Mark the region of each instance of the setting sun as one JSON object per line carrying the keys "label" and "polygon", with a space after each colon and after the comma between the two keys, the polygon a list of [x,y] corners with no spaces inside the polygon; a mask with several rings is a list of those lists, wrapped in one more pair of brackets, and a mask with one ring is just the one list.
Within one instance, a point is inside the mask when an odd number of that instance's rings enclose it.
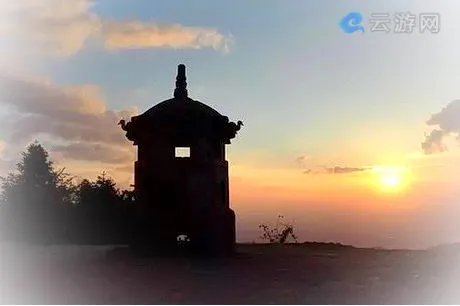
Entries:
{"label": "setting sun", "polygon": [[399,174],[395,173],[388,173],[386,174],[382,174],[380,178],[380,182],[382,186],[388,189],[396,189],[401,186],[401,178]]}
{"label": "setting sun", "polygon": [[399,167],[395,167],[382,166],[374,168],[375,175],[375,181],[379,188],[386,191],[393,191],[391,192],[402,190],[408,182],[407,168]]}

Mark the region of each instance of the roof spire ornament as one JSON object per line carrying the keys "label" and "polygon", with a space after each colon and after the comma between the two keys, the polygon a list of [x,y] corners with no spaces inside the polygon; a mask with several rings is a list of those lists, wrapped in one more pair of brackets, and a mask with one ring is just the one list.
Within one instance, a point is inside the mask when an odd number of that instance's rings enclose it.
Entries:
{"label": "roof spire ornament", "polygon": [[177,99],[184,99],[188,97],[187,85],[186,78],[186,68],[184,64],[180,64],[179,66],[178,64],[178,70],[176,80],[176,88],[174,91],[174,97]]}

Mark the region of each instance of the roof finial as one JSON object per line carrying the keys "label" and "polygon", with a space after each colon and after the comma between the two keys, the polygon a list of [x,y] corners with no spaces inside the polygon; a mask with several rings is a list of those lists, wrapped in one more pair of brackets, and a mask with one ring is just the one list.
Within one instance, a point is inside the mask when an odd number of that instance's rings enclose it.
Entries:
{"label": "roof finial", "polygon": [[179,66],[178,64],[178,71],[176,79],[176,88],[174,92],[174,97],[180,99],[182,99],[187,98],[188,94],[187,90],[186,73],[186,68],[184,64],[180,64]]}

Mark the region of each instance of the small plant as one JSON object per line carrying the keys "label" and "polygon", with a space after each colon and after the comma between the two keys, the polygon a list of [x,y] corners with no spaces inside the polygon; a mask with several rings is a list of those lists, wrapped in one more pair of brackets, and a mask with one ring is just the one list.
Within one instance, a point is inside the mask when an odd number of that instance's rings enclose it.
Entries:
{"label": "small plant", "polygon": [[282,244],[286,243],[287,240],[290,236],[296,244],[297,242],[298,244],[297,237],[294,233],[294,226],[291,224],[283,223],[284,217],[280,215],[277,220],[276,224],[274,227],[264,224],[259,225],[259,227],[263,232],[260,238],[271,243],[277,243]]}

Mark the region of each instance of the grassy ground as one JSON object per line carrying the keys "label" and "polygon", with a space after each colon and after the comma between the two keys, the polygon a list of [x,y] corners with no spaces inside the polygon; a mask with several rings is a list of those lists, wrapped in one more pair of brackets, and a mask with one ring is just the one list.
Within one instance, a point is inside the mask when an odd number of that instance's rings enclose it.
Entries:
{"label": "grassy ground", "polygon": [[159,304],[381,304],[460,304],[460,294],[456,293],[460,282],[460,253],[454,249],[423,251],[393,251],[351,248],[324,244],[278,245],[238,245],[238,255],[232,258],[200,260],[196,259],[141,258],[133,256],[126,248],[90,247],[2,247],[0,261],[0,302],[12,304]]}

